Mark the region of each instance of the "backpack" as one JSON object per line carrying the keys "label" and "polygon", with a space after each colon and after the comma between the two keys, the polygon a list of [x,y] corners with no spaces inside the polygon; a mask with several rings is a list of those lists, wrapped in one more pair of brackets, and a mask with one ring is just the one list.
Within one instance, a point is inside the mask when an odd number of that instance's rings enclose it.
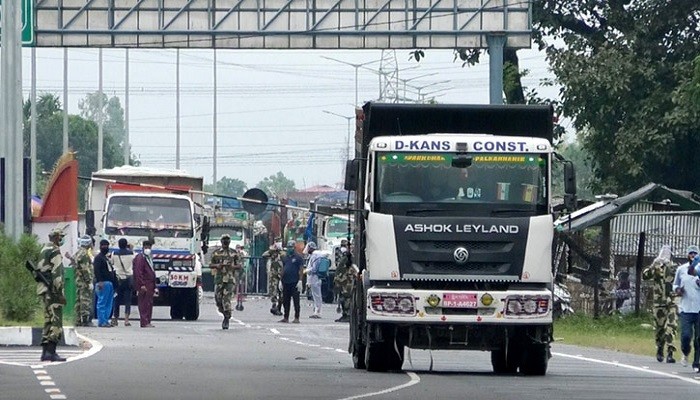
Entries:
{"label": "backpack", "polygon": [[323,256],[325,257],[321,257],[318,264],[317,275],[319,279],[326,279],[331,265],[331,261],[329,257],[327,256]]}

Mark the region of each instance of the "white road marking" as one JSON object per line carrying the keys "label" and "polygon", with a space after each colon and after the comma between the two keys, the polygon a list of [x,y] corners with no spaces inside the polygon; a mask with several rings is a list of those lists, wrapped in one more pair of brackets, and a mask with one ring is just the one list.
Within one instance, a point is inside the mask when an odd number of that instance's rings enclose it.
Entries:
{"label": "white road marking", "polygon": [[281,333],[276,329],[272,328],[270,330],[273,334],[278,335]]}
{"label": "white road marking", "polygon": [[382,395],[389,393],[395,392],[402,389],[418,384],[420,380],[419,376],[413,372],[404,372],[411,378],[409,382],[393,387],[385,389],[381,391],[363,394],[344,398],[339,400],[351,400],[370,397]]}
{"label": "white road marking", "polygon": [[655,370],[651,369],[647,366],[639,367],[614,361],[608,361],[596,359],[579,355],[573,355],[555,352],[551,353],[557,356],[584,361],[606,365],[619,367],[636,371],[677,379],[686,382],[700,385],[700,382],[692,378],[688,378],[670,373]]}

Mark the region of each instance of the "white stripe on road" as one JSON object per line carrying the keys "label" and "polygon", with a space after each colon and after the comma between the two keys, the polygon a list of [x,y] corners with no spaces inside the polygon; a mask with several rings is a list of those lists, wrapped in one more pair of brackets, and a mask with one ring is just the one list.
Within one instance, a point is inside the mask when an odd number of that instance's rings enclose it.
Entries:
{"label": "white stripe on road", "polygon": [[552,354],[557,356],[584,361],[606,365],[619,367],[641,372],[682,380],[682,381],[695,384],[700,386],[700,382],[694,379],[681,376],[665,372],[654,370],[647,367],[639,367],[622,363],[615,361],[607,361],[586,357],[579,355],[575,355],[553,352]]}
{"label": "white stripe on road", "polygon": [[413,372],[404,372],[411,378],[409,382],[393,387],[385,389],[381,391],[363,394],[344,398],[339,400],[351,400],[370,397],[382,395],[389,393],[395,392],[402,389],[418,384],[420,380],[419,376]]}
{"label": "white stripe on road", "polygon": [[272,328],[270,330],[273,334],[278,335],[281,333],[276,329]]}

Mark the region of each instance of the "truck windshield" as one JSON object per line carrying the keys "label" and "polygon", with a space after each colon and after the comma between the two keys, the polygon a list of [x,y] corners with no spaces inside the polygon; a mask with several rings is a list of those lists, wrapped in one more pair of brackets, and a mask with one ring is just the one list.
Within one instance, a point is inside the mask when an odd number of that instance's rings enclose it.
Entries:
{"label": "truck windshield", "polygon": [[348,220],[340,218],[333,217],[328,221],[327,230],[327,236],[335,238],[343,237],[343,238],[347,236],[348,226]]}
{"label": "truck windshield", "polygon": [[468,215],[492,216],[531,215],[547,213],[548,195],[548,154],[514,154],[478,153],[470,154],[472,165],[462,168],[452,166],[452,160],[456,153],[417,153],[387,152],[376,154],[375,209],[380,212],[404,215],[419,215],[423,214],[438,215],[442,212],[464,211]]}
{"label": "truck windshield", "polygon": [[243,227],[223,227],[220,226],[216,227],[210,227],[210,241],[219,240],[223,234],[228,233],[230,236],[232,241],[238,241],[243,240]]}
{"label": "truck windshield", "polygon": [[193,237],[191,204],[187,199],[163,197],[115,196],[109,200],[107,208],[105,228],[105,233],[111,235],[145,236],[151,233],[156,237]]}

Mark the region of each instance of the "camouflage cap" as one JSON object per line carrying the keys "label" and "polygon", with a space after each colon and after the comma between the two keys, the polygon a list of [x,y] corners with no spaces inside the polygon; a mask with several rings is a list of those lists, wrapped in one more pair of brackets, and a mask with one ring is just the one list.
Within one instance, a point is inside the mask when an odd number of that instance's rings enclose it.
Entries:
{"label": "camouflage cap", "polygon": [[58,237],[62,237],[66,236],[66,235],[63,229],[59,228],[53,228],[49,233],[49,238]]}
{"label": "camouflage cap", "polygon": [[231,240],[230,234],[226,233],[224,233],[221,237],[220,239],[222,240],[227,239]]}
{"label": "camouflage cap", "polygon": [[79,246],[84,247],[90,247],[92,244],[92,238],[88,235],[82,235],[78,240],[78,242]]}
{"label": "camouflage cap", "polygon": [[693,253],[698,254],[700,253],[700,249],[699,248],[697,245],[690,245],[689,247],[688,245],[687,252],[688,254]]}

